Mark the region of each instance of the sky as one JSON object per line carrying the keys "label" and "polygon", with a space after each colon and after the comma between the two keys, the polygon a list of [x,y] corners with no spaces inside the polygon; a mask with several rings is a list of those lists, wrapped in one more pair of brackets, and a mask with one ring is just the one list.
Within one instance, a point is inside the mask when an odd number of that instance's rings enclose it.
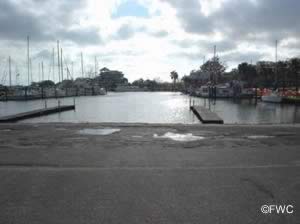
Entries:
{"label": "sky", "polygon": [[[121,70],[131,82],[139,78],[169,81],[171,71],[176,70],[180,77],[189,74],[191,70],[199,68],[204,60],[212,57],[214,45],[217,45],[217,54],[227,66],[229,70],[242,62],[255,63],[259,60],[275,61],[275,43],[278,39],[278,59],[283,60],[300,55],[300,25],[298,12],[300,8],[300,1],[295,0],[143,0],[0,0],[0,84],[8,84],[8,57],[12,57],[12,84],[22,84],[27,83],[27,36],[30,36],[30,53],[33,81],[40,81],[42,72],[39,66],[43,61],[44,69],[44,78],[58,80],[57,51],[56,42],[60,40],[60,45],[63,49],[63,59],[65,67],[65,75],[67,67],[74,78],[81,77],[81,51],[83,55],[84,72],[85,76],[92,74],[95,69],[106,67],[112,70]],[[54,48],[55,63],[53,68],[53,50]]]}

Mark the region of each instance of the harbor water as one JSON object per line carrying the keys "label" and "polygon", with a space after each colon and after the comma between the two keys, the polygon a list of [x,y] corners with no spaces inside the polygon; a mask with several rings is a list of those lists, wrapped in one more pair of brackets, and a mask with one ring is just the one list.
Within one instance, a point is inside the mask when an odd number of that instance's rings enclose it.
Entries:
{"label": "harbor water", "polygon": [[21,122],[33,123],[42,122],[112,122],[137,123],[183,123],[187,124],[200,123],[199,121],[189,109],[190,100],[197,105],[205,106],[218,114],[223,119],[226,124],[259,124],[300,123],[300,111],[299,107],[292,105],[284,105],[259,102],[255,104],[254,100],[245,100],[235,101],[228,99],[219,99],[214,103],[202,98],[191,98],[185,94],[170,92],[127,92],[123,93],[109,93],[103,96],[92,96],[71,98],[51,99],[44,100],[0,102],[0,116],[9,115],[41,108],[55,106],[59,104],[64,105],[73,104],[75,98],[76,110],[25,120]]}

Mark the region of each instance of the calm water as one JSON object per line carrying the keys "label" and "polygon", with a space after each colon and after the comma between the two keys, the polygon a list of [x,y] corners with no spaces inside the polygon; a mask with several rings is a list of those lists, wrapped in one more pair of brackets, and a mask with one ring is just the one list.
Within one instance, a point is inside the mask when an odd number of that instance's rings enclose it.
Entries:
{"label": "calm water", "polygon": [[[76,98],[76,111],[72,111],[26,120],[23,122],[132,122],[155,123],[200,123],[189,109],[189,97],[178,93],[165,93],[159,92],[151,93],[144,92],[140,93],[110,93],[104,96],[80,97]],[[288,105],[281,105],[266,103],[259,103],[255,105],[247,100],[236,102],[229,100],[217,100],[215,105],[211,105],[211,109],[224,119],[225,123],[300,123],[300,111],[299,107]],[[0,115],[2,116],[42,108],[46,105],[44,100],[35,100],[37,101],[19,102],[0,102]],[[208,106],[208,101],[200,98],[193,98],[196,104]],[[60,99],[62,105],[67,104],[73,104],[73,98],[68,98],[64,99]],[[57,99],[46,100],[48,107],[57,105]]]}

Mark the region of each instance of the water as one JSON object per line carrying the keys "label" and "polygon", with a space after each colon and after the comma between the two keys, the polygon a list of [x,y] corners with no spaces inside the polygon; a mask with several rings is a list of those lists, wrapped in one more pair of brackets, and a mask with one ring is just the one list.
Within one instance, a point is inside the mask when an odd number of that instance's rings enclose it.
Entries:
{"label": "water", "polygon": [[[22,122],[119,122],[164,123],[200,123],[189,109],[189,97],[180,93],[164,92],[140,92],[136,93],[110,93],[104,96],[76,97],[76,111],[70,111],[27,120]],[[283,105],[260,102],[256,105],[248,100],[235,102],[231,100],[217,100],[215,105],[211,104],[211,110],[217,113],[227,123],[240,123],[244,124],[267,123],[300,123],[300,108],[292,105]],[[45,104],[44,100],[34,100],[36,101],[18,102],[0,102],[0,116],[23,112],[35,109],[43,108]],[[192,98],[197,105],[204,105],[209,106],[208,101],[201,98]],[[57,106],[59,100],[55,99],[48,99],[47,102],[48,107],[53,106]],[[73,98],[60,99],[62,105],[69,104],[73,104]]]}
{"label": "water", "polygon": [[205,138],[201,136],[196,136],[191,133],[183,134],[174,133],[170,132],[168,132],[161,136],[160,136],[156,134],[155,133],[153,137],[159,139],[170,139],[176,141],[182,142],[186,142],[202,140]]}

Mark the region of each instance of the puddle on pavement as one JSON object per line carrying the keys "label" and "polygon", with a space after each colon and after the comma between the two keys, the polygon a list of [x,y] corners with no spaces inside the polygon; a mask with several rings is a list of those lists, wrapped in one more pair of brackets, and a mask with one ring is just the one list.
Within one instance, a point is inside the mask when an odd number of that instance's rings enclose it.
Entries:
{"label": "puddle on pavement", "polygon": [[251,139],[263,139],[274,138],[274,136],[259,135],[254,135],[250,136],[246,136],[246,138]]}
{"label": "puddle on pavement", "polygon": [[185,142],[196,141],[205,139],[204,137],[200,136],[196,136],[191,133],[183,134],[174,133],[170,132],[168,132],[161,136],[154,134],[153,138],[164,139],[170,139],[176,141]]}
{"label": "puddle on pavement", "polygon": [[119,129],[114,129],[106,128],[104,129],[84,129],[79,131],[79,134],[88,135],[109,135],[122,131]]}

